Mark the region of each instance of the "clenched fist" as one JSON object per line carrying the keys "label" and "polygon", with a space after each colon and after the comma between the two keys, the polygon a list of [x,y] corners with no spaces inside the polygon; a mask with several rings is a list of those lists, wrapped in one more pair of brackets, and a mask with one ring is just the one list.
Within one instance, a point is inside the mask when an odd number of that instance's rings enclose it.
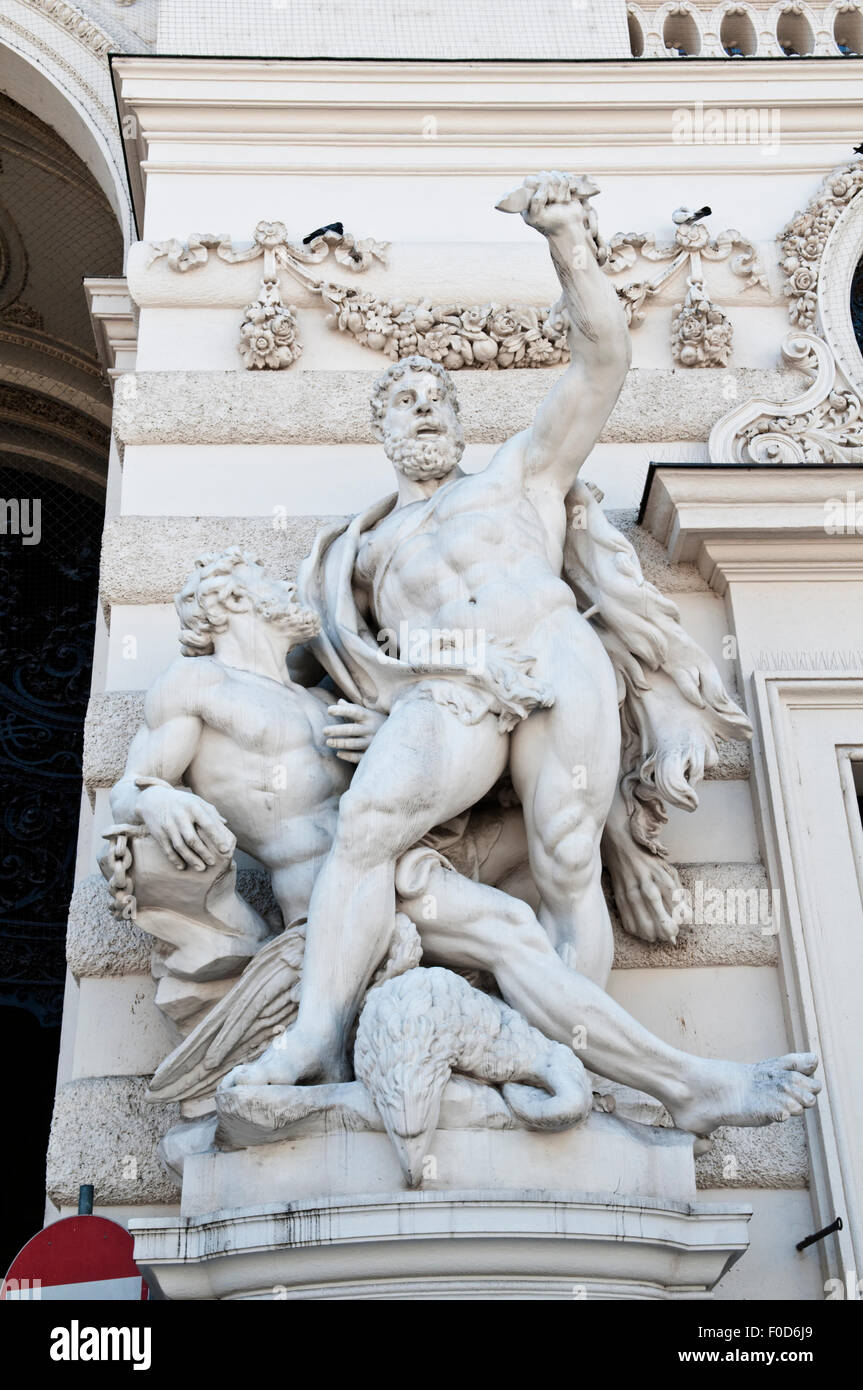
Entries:
{"label": "clenched fist", "polygon": [[545,235],[553,235],[567,227],[577,233],[577,240],[588,246],[599,263],[604,261],[606,252],[599,239],[596,215],[586,201],[599,191],[588,176],[567,174],[559,171],[546,171],[539,174],[526,177],[522,185],[496,204],[498,210],[514,213],[520,212],[525,221]]}

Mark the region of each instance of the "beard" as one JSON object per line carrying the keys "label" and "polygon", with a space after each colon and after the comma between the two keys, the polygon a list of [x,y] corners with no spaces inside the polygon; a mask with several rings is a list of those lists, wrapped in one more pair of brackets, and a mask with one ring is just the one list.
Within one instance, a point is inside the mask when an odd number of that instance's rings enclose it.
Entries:
{"label": "beard", "polygon": [[320,622],[318,616],[311,610],[301,608],[292,592],[282,594],[271,591],[263,595],[256,594],[251,596],[254,609],[258,616],[269,622],[278,623],[289,631],[295,645],[305,642],[320,633]]}
{"label": "beard", "polygon": [[464,449],[464,441],[460,433],[456,436],[448,434],[422,439],[411,438],[394,440],[391,435],[385,434],[383,441],[385,453],[397,471],[413,481],[444,478],[457,466]]}

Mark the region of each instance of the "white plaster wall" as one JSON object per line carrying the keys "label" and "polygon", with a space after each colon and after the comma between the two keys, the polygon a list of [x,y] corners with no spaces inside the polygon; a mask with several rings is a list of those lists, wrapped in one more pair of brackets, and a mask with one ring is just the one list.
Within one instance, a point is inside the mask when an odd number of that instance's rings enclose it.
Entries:
{"label": "white plaster wall", "polygon": [[155,985],[150,975],[131,975],[118,978],[88,978],[81,982],[79,1004],[79,1025],[76,1032],[70,1079],[95,1076],[151,1076],[164,1057],[179,1041],[179,1034],[154,1003]]}
{"label": "white plaster wall", "polygon": [[[393,491],[393,469],[379,446],[357,444],[303,445],[129,445],[125,450],[120,510],[122,515],[222,516],[273,516],[274,521],[288,515],[338,515],[356,512]],[[637,509],[651,460],[665,452],[663,446],[632,444],[598,444],[586,460],[582,474],[603,489],[606,509]],[[495,453],[495,445],[467,444],[461,465],[468,473],[483,469]],[[695,460],[699,445],[682,450]]]}
{"label": "white plaster wall", "polygon": [[817,1247],[799,1253],[795,1248],[797,1242],[813,1232],[813,1215],[809,1194],[804,1191],[766,1191],[762,1189],[718,1189],[707,1189],[700,1194],[704,1201],[745,1201],[753,1206],[753,1215],[750,1225],[750,1248],[723,1278],[714,1290],[714,1298],[721,1301],[812,1301],[824,1298],[824,1279]]}
{"label": "white plaster wall", "polygon": [[757,863],[760,855],[749,784],[745,782],[704,782],[698,789],[699,808],[695,814],[669,807],[669,819],[662,838],[669,851],[669,857],[677,863],[726,862]]}
{"label": "white plaster wall", "polygon": [[784,1051],[786,1036],[777,971],[771,968],[741,966],[693,969],[620,970],[613,972],[609,991],[620,1004],[671,1045],[702,1056],[720,1056],[740,1061]]}
{"label": "white plaster wall", "polygon": [[738,639],[741,666],[748,676],[753,670],[845,670],[863,666],[863,581],[850,574],[826,580],[813,577],[803,583],[780,588],[763,580],[748,583],[734,603],[734,630]]}
{"label": "white plaster wall", "polygon": [[[392,175],[318,174],[261,170],[259,150],[245,145],[241,157],[254,166],[249,173],[158,172],[150,175],[143,238],[152,241],[185,236],[192,231],[235,229],[239,240],[259,218],[283,218],[291,232],[300,236],[330,221],[340,220],[357,235],[400,242],[519,241],[513,219],[495,212],[495,202],[527,173],[549,165],[589,172],[602,186],[595,206],[602,232],[656,229],[668,237],[670,213],[678,206],[700,207],[707,201],[714,210],[711,226],[736,228],[753,241],[770,242],[782,225],[809,200],[820,169],[825,173],[851,156],[849,147],[840,142],[818,154],[817,167],[798,172],[794,165],[812,160],[811,152],[783,145],[784,170],[771,169],[757,147],[672,145],[670,121],[665,139],[665,157],[676,171],[644,172],[630,152],[618,161],[613,152],[576,143],[559,149],[524,148],[514,160],[512,151],[483,152],[488,163],[498,163],[497,171],[479,173],[473,165],[474,151],[447,150],[447,162],[456,169],[442,173],[421,167],[409,175],[396,169]],[[155,142],[151,148],[153,161],[192,155],[178,143],[162,146]],[[748,174],[723,172],[730,153],[752,160]],[[236,161],[237,151],[208,146],[208,156],[213,160]],[[419,111],[413,133],[419,134],[426,112]],[[770,175],[770,197],[764,197],[764,172]],[[667,98],[675,100],[674,86],[669,84]],[[686,172],[688,162],[697,163],[696,172]]]}

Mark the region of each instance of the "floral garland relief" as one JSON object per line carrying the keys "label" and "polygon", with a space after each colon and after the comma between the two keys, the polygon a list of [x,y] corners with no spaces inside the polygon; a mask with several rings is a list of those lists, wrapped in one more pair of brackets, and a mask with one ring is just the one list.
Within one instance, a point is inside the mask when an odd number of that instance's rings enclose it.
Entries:
{"label": "floral garland relief", "polygon": [[388,244],[368,239],[358,241],[338,223],[320,229],[298,244],[289,241],[285,223],[278,221],[261,221],[256,225],[252,246],[245,248],[235,248],[228,234],[193,234],[185,245],[177,239],[151,244],[148,267],[164,256],[172,270],[185,272],[207,263],[211,248],[225,262],[233,264],[264,258],[263,275],[258,298],[245,307],[238,348],[246,367],[252,369],[281,369],[292,365],[302,354],[302,343],[299,337],[296,306],[283,303],[279,282],[279,269],[287,270],[314,291],[320,292],[325,282],[314,280],[304,267],[324,261],[332,251],[337,261],[351,271],[362,272],[376,259],[385,264]]}
{"label": "floral garland relief", "polygon": [[510,307],[492,303],[464,308],[456,304],[436,305],[426,299],[417,304],[382,302],[369,293],[359,293],[350,287],[330,285],[322,287],[322,297],[333,311],[327,321],[341,331],[349,332],[359,343],[383,352],[394,360],[417,352],[453,370],[465,367],[496,369],[511,367],[540,367],[565,362],[569,356],[567,340],[568,317],[560,305],[539,309],[523,306]]}
{"label": "floral garland relief", "polygon": [[863,190],[863,159],[859,158],[834,171],[825,179],[820,192],[803,212],[797,214],[779,235],[782,258],[781,263],[786,279],[784,294],[787,299],[791,322],[798,327],[808,329],[814,324],[817,308],[817,291],[820,263],[829,234],[834,224],[849,202]]}
{"label": "floral garland relief", "polygon": [[[362,344],[395,360],[418,352],[452,370],[552,366],[568,361],[568,318],[560,302],[540,309],[531,306],[435,304],[428,298],[415,303],[383,300],[373,292],[313,277],[305,267],[325,260],[332,252],[337,262],[354,273],[365,271],[375,260],[385,266],[389,244],[356,239],[337,222],[310,235],[299,244],[289,241],[285,223],[261,221],[256,227],[251,247],[235,248],[228,235],[193,234],[185,245],[176,239],[152,245],[148,265],[165,256],[171,269],[184,272],[206,263],[211,249],[228,264],[264,258],[260,296],[245,308],[238,346],[246,368],[278,370],[291,366],[302,353],[295,306],[282,301],[278,271],[287,270],[331,310],[326,322]],[[672,354],[685,367],[726,365],[731,351],[731,324],[721,309],[710,301],[704,283],[701,259],[724,260],[738,247],[731,269],[746,280],[746,287],[767,284],[753,246],[732,229],[713,238],[686,208],[672,214],[677,228],[674,242],[658,244],[653,236],[637,233],[620,234],[600,246],[602,266],[611,276],[631,267],[639,254],[647,260],[670,262],[657,277],[615,287],[632,328],[643,322],[645,302],[685,267],[689,269],[685,302],[676,306],[672,329]]]}

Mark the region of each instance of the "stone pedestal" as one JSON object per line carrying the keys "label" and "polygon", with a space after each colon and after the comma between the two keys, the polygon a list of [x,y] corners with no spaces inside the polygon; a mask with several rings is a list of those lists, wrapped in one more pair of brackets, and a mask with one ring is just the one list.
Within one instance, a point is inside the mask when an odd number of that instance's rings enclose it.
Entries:
{"label": "stone pedestal", "polygon": [[594,1112],[582,1127],[556,1135],[522,1131],[437,1130],[421,1190],[405,1191],[395,1155],[385,1134],[344,1132],[309,1136],[233,1153],[200,1153],[185,1160],[181,1217],[134,1219],[135,1257],[151,1287],[170,1299],[437,1299],[704,1298],[748,1244],[749,1207],[696,1203],[691,1136]]}

